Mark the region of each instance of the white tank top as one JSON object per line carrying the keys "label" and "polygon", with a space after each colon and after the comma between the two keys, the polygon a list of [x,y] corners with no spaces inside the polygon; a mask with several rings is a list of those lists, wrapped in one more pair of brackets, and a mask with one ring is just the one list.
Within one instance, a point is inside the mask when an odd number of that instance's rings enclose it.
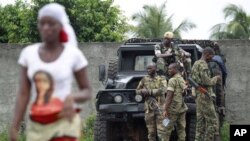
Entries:
{"label": "white tank top", "polygon": [[88,62],[83,54],[78,48],[66,46],[60,55],[55,61],[51,62],[45,62],[41,60],[39,53],[39,49],[41,45],[41,43],[37,43],[39,44],[34,44],[27,47],[23,49],[19,58],[18,62],[21,66],[26,67],[27,67],[28,71],[28,77],[31,83],[32,90],[31,92],[34,97],[32,99],[36,97],[37,95],[38,89],[36,84],[37,84],[34,80],[34,75],[38,72],[45,72],[50,75],[52,76],[54,86],[53,91],[53,97],[59,98],[60,100],[64,101],[67,96],[72,93],[71,92],[72,85],[72,81],[74,78],[74,72],[78,71],[83,68],[85,68],[88,64]]}

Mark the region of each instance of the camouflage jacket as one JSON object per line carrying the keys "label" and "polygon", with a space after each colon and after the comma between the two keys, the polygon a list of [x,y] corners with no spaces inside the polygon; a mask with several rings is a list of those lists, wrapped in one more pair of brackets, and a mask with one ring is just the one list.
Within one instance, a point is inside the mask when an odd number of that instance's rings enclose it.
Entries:
{"label": "camouflage jacket", "polygon": [[[216,97],[216,102],[217,106],[219,106],[224,105],[224,101],[223,99],[224,95],[223,82],[222,80],[218,81],[217,80],[216,86],[215,84],[212,88],[214,93],[215,93]],[[214,61],[210,61],[209,63],[208,61],[208,67],[211,73],[212,78],[213,77],[217,75],[220,75],[220,77],[224,77],[222,75],[222,71],[218,63]]]}
{"label": "camouflage jacket", "polygon": [[165,63],[163,64],[167,65],[169,64],[177,61],[180,60],[181,56],[181,53],[177,48],[173,47],[166,47],[162,44],[159,44],[155,45],[155,54],[159,53],[163,54],[168,53],[172,53],[176,55],[174,57],[170,56],[171,57],[165,57],[163,58],[163,62],[161,63]]}
{"label": "camouflage jacket", "polygon": [[[199,60],[195,62],[192,68],[192,75],[191,75],[194,81],[203,87],[207,89],[210,95],[211,96],[215,96],[213,92],[212,87],[213,86],[217,83],[217,78],[215,77],[211,78],[211,73],[208,67],[208,65],[206,61],[202,60]],[[200,96],[199,91],[196,91],[197,96]]]}
{"label": "camouflage jacket", "polygon": [[[165,96],[167,84],[166,78],[158,75],[157,75],[153,78],[149,77],[151,76],[146,76],[142,79],[137,87],[137,90],[145,89],[147,89],[149,93],[145,95],[146,94],[143,94],[145,99],[145,112],[147,112],[147,113],[153,110],[157,110],[162,108],[164,103],[165,103]],[[138,91],[137,92],[137,94],[140,94]],[[158,105],[155,105],[156,104]],[[156,108],[158,109],[155,109]]]}
{"label": "camouflage jacket", "polygon": [[172,91],[174,94],[172,101],[170,105],[169,109],[167,109],[169,113],[175,114],[182,113],[186,111],[187,111],[187,107],[184,101],[184,97],[183,96],[184,90],[186,86],[185,82],[183,78],[180,74],[177,74],[175,75],[169,80],[167,89],[168,91]]}

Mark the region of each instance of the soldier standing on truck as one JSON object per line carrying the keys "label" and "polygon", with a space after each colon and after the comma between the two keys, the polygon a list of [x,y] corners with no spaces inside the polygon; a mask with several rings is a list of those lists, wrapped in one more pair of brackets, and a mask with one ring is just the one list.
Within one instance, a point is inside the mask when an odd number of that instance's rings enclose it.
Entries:
{"label": "soldier standing on truck", "polygon": [[163,43],[155,45],[155,55],[157,59],[157,70],[161,75],[165,75],[167,72],[167,68],[171,63],[175,63],[176,62],[180,63],[183,68],[184,68],[185,65],[185,68],[188,74],[191,72],[191,60],[190,58],[191,54],[178,47],[172,42],[174,34],[171,32],[166,32],[164,35]]}
{"label": "soldier standing on truck", "polygon": [[165,93],[167,85],[167,82],[165,78],[158,75],[157,76],[156,70],[156,66],[155,64],[151,64],[147,67],[148,75],[149,76],[145,76],[140,82],[137,88],[137,92],[135,92],[145,98],[145,120],[148,131],[148,140],[151,141],[157,141],[158,137],[161,141],[165,141],[166,131],[165,133],[165,128],[162,124],[163,119],[161,106],[162,107],[165,100]]}
{"label": "soldier standing on truck", "polygon": [[221,80],[221,77],[218,75],[212,78],[211,79],[210,72],[207,62],[211,61],[214,55],[214,51],[212,48],[208,47],[203,50],[201,59],[195,62],[192,68],[192,78],[195,82],[208,91],[209,98],[205,96],[206,95],[197,90],[195,90],[196,100],[196,121],[197,119],[196,126],[196,134],[195,141],[213,141],[217,126],[217,118],[215,109],[213,101],[214,98],[210,97],[215,97],[212,88],[217,82]]}
{"label": "soldier standing on truck", "polygon": [[187,105],[185,104],[183,95],[184,91],[187,87],[183,78],[179,73],[179,66],[177,63],[173,63],[169,65],[168,71],[170,76],[172,76],[168,83],[167,92],[167,96],[166,101],[164,107],[164,116],[170,120],[170,122],[168,126],[166,128],[166,141],[169,141],[170,137],[175,125],[177,126],[177,129],[178,141],[185,141],[186,135],[185,131],[186,125],[186,117]]}

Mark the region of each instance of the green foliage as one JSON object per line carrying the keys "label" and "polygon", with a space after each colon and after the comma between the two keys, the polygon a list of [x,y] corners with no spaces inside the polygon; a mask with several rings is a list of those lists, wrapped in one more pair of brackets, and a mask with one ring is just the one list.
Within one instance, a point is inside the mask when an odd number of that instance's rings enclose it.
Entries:
{"label": "green foliage", "polygon": [[186,32],[196,27],[197,26],[193,23],[187,20],[187,19],[181,22],[181,24],[177,26],[178,27],[174,29],[172,19],[173,15],[169,16],[168,15],[166,11],[166,2],[159,7],[155,6],[157,5],[150,6],[152,5],[145,5],[143,8],[143,12],[139,12],[134,14],[132,17],[132,19],[138,22],[138,25],[135,27],[134,32],[135,32],[137,36],[141,37],[150,38],[162,38],[164,34],[166,31],[170,31],[174,32],[176,38],[181,38],[181,32],[185,31]]}
{"label": "green foliage", "polygon": [[91,114],[93,115],[89,115],[86,119],[85,122],[85,126],[83,130],[83,135],[81,139],[81,141],[93,141],[94,135],[93,136],[94,132],[94,124],[96,117],[96,115],[95,114]]}
{"label": "green foliage", "polygon": [[230,4],[223,9],[224,16],[227,21],[226,23],[222,23],[214,25],[211,29],[211,33],[210,38],[213,39],[250,39],[250,15],[248,15],[244,9],[243,10],[241,6],[233,5],[235,4]]}
{"label": "green foliage", "polygon": [[7,131],[4,131],[0,133],[0,141],[7,141],[8,139],[8,135]]}
{"label": "green foliage", "polygon": [[[5,131],[1,132],[0,133],[0,141],[8,141],[8,133],[6,129]],[[24,136],[23,134],[19,136],[19,140],[17,141],[26,141],[25,134]]]}
{"label": "green foliage", "polygon": [[24,0],[17,0],[14,5],[7,5],[4,7],[0,6],[0,16],[1,20],[0,31],[0,42],[19,43],[24,43],[37,42],[40,40],[37,28],[37,15],[40,8],[44,5],[51,2],[56,2],[64,5],[70,19],[72,25],[75,30],[79,42],[98,41],[120,41],[124,39],[124,33],[128,31],[128,24],[126,23],[126,19],[122,14],[119,8],[112,5],[114,0],[104,0],[106,1],[98,0],[32,0],[31,3],[25,3]]}
{"label": "green foliage", "polygon": [[32,13],[30,13],[30,10],[26,4],[20,1],[16,1],[15,5],[8,5],[4,7],[0,7],[0,16],[1,20],[0,31],[0,42],[22,43],[30,42],[29,41],[30,39],[28,38],[34,38],[32,37],[27,35],[30,35],[30,27],[29,29],[30,22],[29,18]]}
{"label": "green foliage", "polygon": [[224,141],[229,141],[230,139],[230,126],[228,122],[224,122],[223,126],[221,130],[221,140]]}

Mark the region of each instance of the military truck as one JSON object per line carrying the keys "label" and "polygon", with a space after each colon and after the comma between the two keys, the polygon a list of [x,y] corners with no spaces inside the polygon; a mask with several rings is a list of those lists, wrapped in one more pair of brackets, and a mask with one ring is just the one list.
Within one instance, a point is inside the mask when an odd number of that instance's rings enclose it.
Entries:
{"label": "military truck", "polygon": [[[162,42],[162,39],[142,39],[134,38],[127,41],[119,47],[117,54],[118,58],[110,60],[106,74],[106,69],[105,65],[99,65],[99,80],[103,82],[105,86],[105,89],[98,92],[96,98],[96,105],[97,115],[94,127],[94,141],[147,141],[147,129],[144,120],[144,101],[141,97],[136,95],[135,89],[142,78],[147,75],[146,68],[148,64],[152,63],[152,59],[155,57],[154,46]],[[215,45],[212,41],[206,40],[174,40],[174,43],[192,55],[191,57],[192,63],[199,59],[201,55],[202,48]],[[187,141],[194,141],[195,137],[195,130],[196,118],[195,114],[196,108],[194,99],[191,95],[191,91],[189,91],[185,96],[185,101],[188,107],[188,111],[186,117],[187,123],[186,127]],[[174,130],[170,140],[175,141],[177,137]]]}

